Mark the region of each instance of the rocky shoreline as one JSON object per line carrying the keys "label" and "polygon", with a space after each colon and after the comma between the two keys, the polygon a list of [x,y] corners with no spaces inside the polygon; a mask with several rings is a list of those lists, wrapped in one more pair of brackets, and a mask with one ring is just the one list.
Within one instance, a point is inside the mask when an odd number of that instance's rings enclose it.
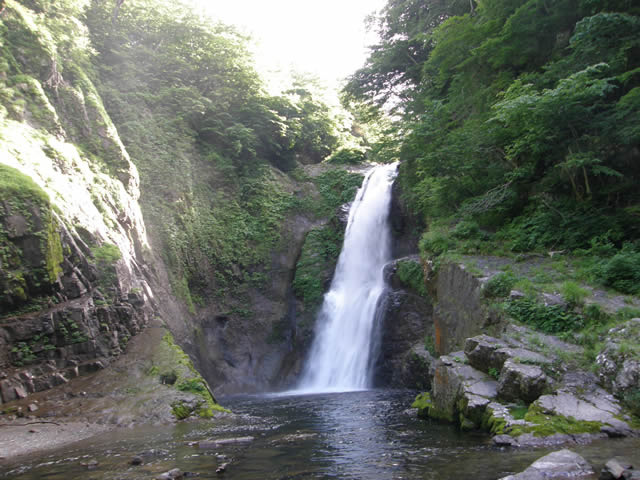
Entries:
{"label": "rocky shoreline", "polygon": [[598,476],[594,469],[582,456],[568,449],[563,449],[549,454],[537,460],[523,472],[501,478],[500,480],[546,480],[571,478],[578,480],[616,480],[620,479],[631,480],[640,479],[640,469],[625,458],[619,457],[614,457],[607,462]]}

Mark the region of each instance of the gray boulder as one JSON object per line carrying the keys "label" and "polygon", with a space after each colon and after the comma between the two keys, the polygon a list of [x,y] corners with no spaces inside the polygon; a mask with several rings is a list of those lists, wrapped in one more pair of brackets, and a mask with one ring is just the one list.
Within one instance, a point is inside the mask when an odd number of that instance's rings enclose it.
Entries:
{"label": "gray boulder", "polygon": [[520,473],[501,478],[501,480],[542,480],[563,479],[570,478],[574,480],[592,478],[595,472],[586,460],[576,453],[565,449],[547,455],[539,459],[524,471]]}
{"label": "gray boulder", "polygon": [[497,350],[506,346],[504,342],[484,334],[469,338],[465,342],[464,351],[470,364],[475,368],[487,373],[490,368],[501,369],[504,362],[497,358],[495,354]]}
{"label": "gray boulder", "polygon": [[619,457],[614,457],[606,463],[599,477],[599,480],[608,480],[627,479],[631,477],[631,473],[633,469],[633,465],[626,459]]}
{"label": "gray boulder", "polygon": [[540,367],[534,365],[530,365],[518,363],[512,360],[507,360],[501,370],[498,387],[498,396],[508,401],[513,401],[522,400],[526,403],[531,403],[541,396],[544,391],[550,384],[549,380]]}
{"label": "gray boulder", "polygon": [[501,370],[505,362],[509,359],[517,359],[521,362],[525,362],[533,364],[544,364],[551,363],[550,359],[540,354],[524,348],[514,348],[506,344],[504,340],[500,340],[483,334],[467,339],[465,343],[465,352],[470,364],[475,368],[484,372],[488,372],[492,368],[498,371]]}
{"label": "gray boulder", "polygon": [[620,407],[613,397],[600,389],[599,389],[580,396],[563,390],[552,395],[543,395],[534,402],[535,406],[545,413],[574,418],[579,421],[596,422],[603,424],[603,431],[610,436],[628,436],[634,432],[627,423],[617,418],[621,411]]}

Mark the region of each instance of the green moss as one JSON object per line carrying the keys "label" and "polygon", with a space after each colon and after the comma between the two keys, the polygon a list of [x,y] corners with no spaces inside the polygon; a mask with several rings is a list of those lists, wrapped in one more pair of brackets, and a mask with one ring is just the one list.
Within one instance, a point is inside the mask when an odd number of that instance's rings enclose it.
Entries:
{"label": "green moss", "polygon": [[536,404],[532,404],[523,419],[531,425],[515,425],[511,427],[508,433],[513,436],[518,436],[524,433],[531,433],[535,436],[540,437],[548,436],[560,433],[563,434],[598,433],[603,425],[601,422],[577,420],[573,417],[567,417],[559,415],[549,415],[544,413]]}
{"label": "green moss", "polygon": [[163,348],[168,348],[168,355],[163,355],[164,359],[162,365],[153,365],[149,371],[149,375],[158,375],[162,383],[173,386],[176,390],[196,395],[201,399],[190,406],[182,401],[172,403],[172,411],[175,417],[179,420],[193,416],[198,416],[204,418],[211,418],[215,412],[230,412],[218,404],[212,394],[204,378],[198,373],[189,357],[174,340],[172,335],[167,332],[162,339]]}
{"label": "green moss", "polygon": [[196,378],[192,378],[186,379],[177,384],[176,388],[181,391],[193,393],[198,394],[202,394],[207,391],[207,389],[202,378]]}
{"label": "green moss", "polygon": [[[0,284],[3,288],[0,304],[4,306],[7,314],[14,313],[23,308],[25,303],[38,303],[38,298],[51,294],[51,284],[55,282],[62,271],[60,265],[63,260],[62,246],[47,193],[34,182],[32,178],[14,168],[0,164],[0,198],[4,199],[0,207],[0,218],[6,221],[0,223],[0,263],[2,267],[0,274]],[[27,257],[21,246],[21,242],[28,236],[38,239],[40,252],[31,250]],[[9,217],[14,220],[9,223]]]}
{"label": "green moss", "polygon": [[46,192],[29,176],[24,174],[18,170],[0,163],[0,192],[3,199],[6,198],[10,203],[19,202],[22,204],[26,202],[34,203],[38,206],[50,207],[50,199]]}
{"label": "green moss", "polygon": [[511,407],[509,410],[513,418],[517,420],[521,420],[524,419],[528,411],[528,406],[524,405],[518,405]]}
{"label": "green moss", "polygon": [[292,284],[296,296],[302,299],[307,307],[314,308],[321,303],[325,289],[325,281],[334,267],[340,252],[343,239],[342,231],[331,225],[314,228],[308,233],[299,259],[296,265],[295,277]]}
{"label": "green moss", "polygon": [[193,414],[193,408],[189,407],[186,403],[182,401],[178,401],[171,404],[172,413],[178,420],[182,420],[187,418]]}
{"label": "green moss", "polygon": [[105,295],[117,282],[116,262],[121,258],[121,253],[118,247],[112,244],[104,242],[101,246],[92,248],[92,253],[99,273],[98,280],[98,285]]}
{"label": "green moss", "polygon": [[454,418],[452,414],[436,407],[432,401],[430,394],[431,393],[425,392],[418,395],[410,407],[418,409],[418,416],[425,418],[432,418],[437,420],[441,420],[449,422],[453,422]]}
{"label": "green moss", "polygon": [[417,408],[420,412],[432,407],[433,406],[429,392],[425,392],[416,396],[414,401],[411,406],[411,408]]}
{"label": "green moss", "polygon": [[45,254],[46,261],[46,265],[50,283],[55,283],[62,272],[61,264],[64,260],[62,245],[60,240],[60,236],[57,230],[56,221],[52,218],[47,230],[46,255]]}
{"label": "green moss", "polygon": [[494,435],[499,435],[504,433],[507,426],[507,422],[504,418],[495,416],[493,415],[487,410],[484,415],[482,420],[481,427],[484,430],[489,432]]}

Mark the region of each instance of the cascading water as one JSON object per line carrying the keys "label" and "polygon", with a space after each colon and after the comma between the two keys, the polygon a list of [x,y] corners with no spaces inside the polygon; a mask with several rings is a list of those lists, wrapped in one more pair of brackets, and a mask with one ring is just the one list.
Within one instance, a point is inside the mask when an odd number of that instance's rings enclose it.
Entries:
{"label": "cascading water", "polygon": [[351,207],[343,245],[330,289],[325,295],[317,322],[318,327],[299,387],[301,391],[316,392],[361,390],[370,387],[372,361],[374,346],[378,343],[375,337],[375,317],[378,301],[385,288],[382,268],[390,259],[390,233],[388,219],[391,197],[391,187],[397,171],[397,164],[377,166],[367,175]]}

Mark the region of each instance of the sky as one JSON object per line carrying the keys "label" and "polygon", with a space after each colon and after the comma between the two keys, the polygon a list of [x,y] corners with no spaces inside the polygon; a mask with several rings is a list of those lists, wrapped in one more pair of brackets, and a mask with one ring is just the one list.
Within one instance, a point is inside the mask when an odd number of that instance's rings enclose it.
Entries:
{"label": "sky", "polygon": [[[366,33],[365,24],[366,16],[383,7],[387,0],[193,0],[215,18],[225,23],[236,25],[242,32],[251,34],[254,41],[257,69],[269,77],[276,89],[280,81],[292,69],[317,75],[330,89],[339,86],[340,81],[363,65],[367,56],[367,47],[375,42],[375,32]],[[280,69],[280,74],[274,73]]]}

